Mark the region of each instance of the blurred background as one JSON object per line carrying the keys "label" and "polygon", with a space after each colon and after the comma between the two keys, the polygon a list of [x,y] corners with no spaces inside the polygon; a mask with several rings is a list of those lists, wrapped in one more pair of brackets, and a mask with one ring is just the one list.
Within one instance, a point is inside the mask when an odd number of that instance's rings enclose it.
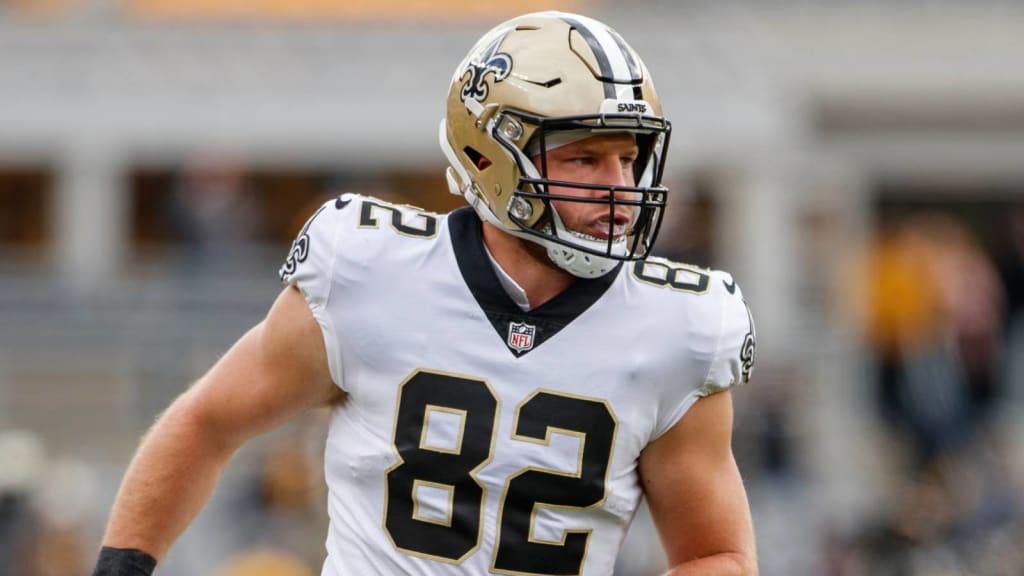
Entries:
{"label": "blurred background", "polygon": [[[462,204],[446,191],[436,133],[451,72],[478,36],[498,21],[522,12],[553,7],[583,12],[614,26],[644,56],[674,127],[668,181],[674,193],[659,253],[675,259],[732,271],[742,286],[759,325],[758,361],[753,384],[736,392],[736,452],[752,500],[763,576],[1024,575],[1024,114],[1024,3],[1005,1],[607,1],[467,3],[449,0],[0,0],[0,576],[85,575],[90,569],[110,505],[136,441],[160,411],[265,313],[280,287],[276,274],[292,238],[315,206],[349,190],[443,211]],[[321,462],[325,413],[312,415],[246,446],[232,463],[212,500],[162,565],[161,575],[276,576],[319,574],[325,526]],[[652,576],[664,567],[659,543],[642,511],[617,567],[619,576]]]}

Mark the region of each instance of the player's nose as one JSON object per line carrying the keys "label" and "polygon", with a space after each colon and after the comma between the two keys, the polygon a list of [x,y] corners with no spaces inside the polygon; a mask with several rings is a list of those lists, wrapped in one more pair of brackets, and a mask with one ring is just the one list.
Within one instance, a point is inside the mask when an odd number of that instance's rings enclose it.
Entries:
{"label": "player's nose", "polygon": [[595,191],[597,197],[604,198],[611,196],[616,200],[637,200],[637,193],[633,191],[625,191],[617,188],[622,187],[631,187],[635,185],[632,168],[628,163],[624,163],[618,155],[610,155],[601,161],[599,170],[600,178],[600,184],[612,187],[611,191],[607,189]]}
{"label": "player's nose", "polygon": [[[616,187],[633,185],[631,174],[627,174],[627,169],[623,167],[622,163],[618,157],[609,155],[601,158],[593,182],[605,186]],[[594,190],[594,197],[607,197],[612,193],[607,190]],[[623,192],[615,191],[616,198],[620,198]]]}

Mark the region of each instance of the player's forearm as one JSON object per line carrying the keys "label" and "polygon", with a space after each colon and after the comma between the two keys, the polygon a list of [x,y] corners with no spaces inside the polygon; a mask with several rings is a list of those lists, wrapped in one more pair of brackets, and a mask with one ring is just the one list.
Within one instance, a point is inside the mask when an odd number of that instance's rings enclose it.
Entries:
{"label": "player's forearm", "polygon": [[680,564],[668,571],[664,576],[757,576],[758,572],[756,561],[738,553],[723,553],[697,559]]}
{"label": "player's forearm", "polygon": [[105,546],[138,549],[160,559],[206,503],[223,469],[236,447],[233,443],[221,442],[189,407],[187,395],[174,403],[147,434],[128,469],[114,504],[103,542]]}

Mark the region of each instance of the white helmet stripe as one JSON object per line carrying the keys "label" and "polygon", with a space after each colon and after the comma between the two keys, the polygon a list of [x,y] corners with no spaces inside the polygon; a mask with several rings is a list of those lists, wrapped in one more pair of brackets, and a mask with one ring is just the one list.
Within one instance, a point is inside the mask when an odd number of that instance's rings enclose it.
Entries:
{"label": "white helmet stripe", "polygon": [[608,28],[607,31],[622,53],[629,68],[629,76],[632,81],[640,81],[642,77],[642,73],[639,65],[632,51],[621,36],[614,30]]}
{"label": "white helmet stripe", "polygon": [[624,100],[634,100],[633,82],[641,82],[639,66],[622,41],[618,38],[604,24],[584,16],[574,15],[571,17],[563,16],[563,20],[575,27],[587,42],[594,54],[601,72],[606,97]]}
{"label": "white helmet stripe", "polygon": [[643,100],[643,96],[641,86],[643,75],[642,70],[634,54],[620,35],[612,29],[607,29],[612,36],[625,56],[630,70],[630,75],[633,86],[633,98],[637,100]]}

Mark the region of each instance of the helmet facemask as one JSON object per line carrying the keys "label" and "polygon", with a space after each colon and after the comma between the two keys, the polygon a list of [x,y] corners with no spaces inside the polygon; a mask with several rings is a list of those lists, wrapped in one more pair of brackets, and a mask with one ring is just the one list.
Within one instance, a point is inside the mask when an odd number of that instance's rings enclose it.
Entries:
{"label": "helmet facemask", "polygon": [[[491,137],[502,146],[518,168],[518,182],[507,205],[507,217],[526,238],[544,246],[554,262],[577,276],[595,277],[605,274],[622,261],[643,259],[649,255],[661,223],[668,190],[661,183],[670,128],[664,118],[631,114],[606,114],[553,118],[543,118],[507,109],[496,116],[490,130]],[[639,151],[633,166],[633,186],[594,184],[550,179],[547,167],[548,152],[560,144],[593,136],[623,133],[632,135]],[[598,238],[566,227],[555,206],[555,202],[605,205],[608,211],[609,233],[606,238]],[[618,234],[613,233],[616,214],[624,207],[632,207],[630,220],[624,231]],[[551,187],[574,189],[586,193],[579,195],[560,194],[551,191]],[[525,134],[531,134],[527,144],[522,143]]]}

